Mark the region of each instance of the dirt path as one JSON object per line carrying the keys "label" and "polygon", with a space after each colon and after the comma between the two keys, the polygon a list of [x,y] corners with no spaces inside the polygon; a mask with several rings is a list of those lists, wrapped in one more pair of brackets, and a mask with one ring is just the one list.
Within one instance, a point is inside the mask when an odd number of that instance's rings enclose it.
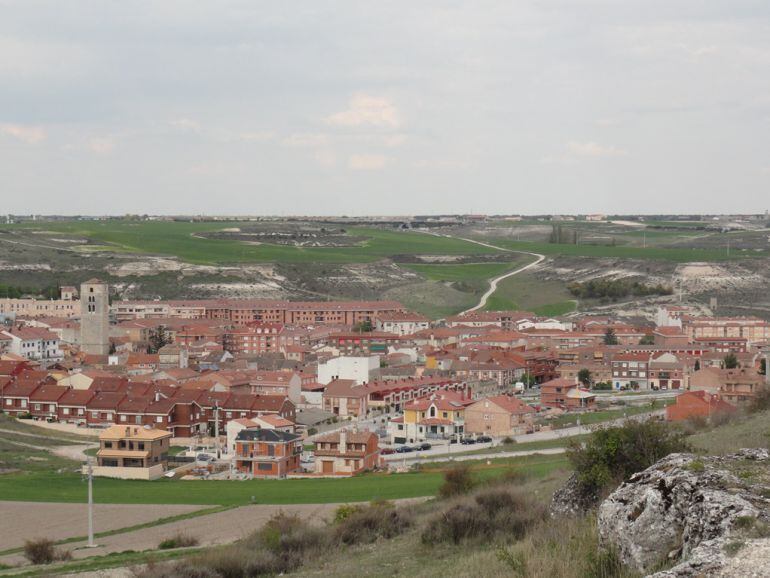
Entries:
{"label": "dirt path", "polygon": [[[159,543],[165,539],[181,533],[197,538],[201,546],[209,546],[230,543],[243,538],[262,527],[272,516],[279,512],[297,515],[304,520],[316,525],[320,525],[330,518],[340,504],[306,504],[302,505],[251,505],[165,524],[95,539],[98,547],[88,549],[85,542],[77,542],[61,546],[71,551],[74,558],[79,559],[128,550],[142,551],[156,549]],[[159,511],[155,518],[170,515],[163,510],[172,506],[100,506],[100,508],[137,508],[137,513],[148,508]],[[0,558],[0,562],[7,564],[22,564],[26,561],[19,553]],[[59,504],[48,504],[48,508],[55,512],[60,509],[67,510],[73,505],[85,513],[85,508],[81,505]],[[412,503],[422,501],[422,498],[405,500],[396,500],[396,503]],[[97,523],[97,532],[106,530]],[[121,523],[118,527],[126,527],[133,523]],[[200,509],[200,505],[188,508]],[[0,509],[5,505],[0,502]]]}
{"label": "dirt path", "polygon": [[[0,519],[13,522],[0,524],[0,551],[23,546],[25,540],[43,537],[58,540],[87,535],[87,508],[85,504],[63,503],[9,502],[0,502]],[[94,509],[94,519],[96,531],[101,532],[109,531],[154,521],[160,518],[190,513],[208,507],[197,505],[137,505],[97,504]]]}
{"label": "dirt path", "polygon": [[[78,444],[54,446],[44,446],[13,440],[4,439],[6,443],[37,450],[46,451],[58,456],[77,461],[84,461],[87,459],[86,450],[98,447],[98,443]],[[35,439],[41,439],[50,440],[51,438],[47,436],[28,433],[5,429],[0,429],[0,433],[6,433],[15,435],[26,436]]]}
{"label": "dirt path", "polygon": [[504,252],[528,255],[536,257],[536,260],[528,264],[513,271],[505,273],[490,280],[490,287],[481,297],[478,304],[460,313],[462,315],[481,309],[485,307],[489,299],[497,289],[499,282],[534,267],[543,261],[546,257],[542,254],[527,251],[513,250],[472,239],[441,234],[428,231],[415,230],[415,231],[430,235],[460,240]]}

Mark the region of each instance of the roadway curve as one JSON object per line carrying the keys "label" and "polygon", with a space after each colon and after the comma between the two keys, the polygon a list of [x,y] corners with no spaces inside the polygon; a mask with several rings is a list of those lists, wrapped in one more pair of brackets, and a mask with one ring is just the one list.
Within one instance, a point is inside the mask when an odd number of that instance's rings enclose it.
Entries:
{"label": "roadway curve", "polygon": [[461,315],[466,314],[481,309],[485,307],[489,298],[496,290],[499,282],[510,277],[529,269],[539,264],[545,259],[545,255],[532,252],[508,249],[473,239],[457,237],[450,235],[444,235],[428,231],[418,231],[431,235],[457,239],[482,246],[505,252],[523,254],[536,257],[536,260],[520,268],[491,279],[489,289],[482,295],[478,304],[473,307],[462,312]]}

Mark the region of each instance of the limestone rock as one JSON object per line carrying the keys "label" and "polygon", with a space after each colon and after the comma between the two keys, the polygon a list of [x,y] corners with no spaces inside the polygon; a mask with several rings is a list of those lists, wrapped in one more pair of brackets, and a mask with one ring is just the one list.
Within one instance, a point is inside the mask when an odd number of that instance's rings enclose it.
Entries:
{"label": "limestone rock", "polygon": [[[770,455],[765,449],[754,449],[720,457],[700,457],[690,454],[672,454],[642,472],[635,474],[603,501],[598,510],[598,524],[601,544],[606,547],[615,547],[623,563],[641,572],[650,572],[664,564],[675,564],[671,569],[653,574],[657,578],[669,578],[689,576],[720,576],[734,561],[730,556],[751,538],[750,529],[770,527],[770,502],[766,497],[770,480]],[[770,564],[755,571],[770,576]]]}

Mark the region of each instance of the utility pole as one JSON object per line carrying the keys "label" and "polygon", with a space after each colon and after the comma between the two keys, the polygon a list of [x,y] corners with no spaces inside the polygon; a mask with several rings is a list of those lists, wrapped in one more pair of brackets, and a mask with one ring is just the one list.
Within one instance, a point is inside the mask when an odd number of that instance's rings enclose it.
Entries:
{"label": "utility pole", "polygon": [[218,460],[220,457],[220,452],[219,429],[219,411],[218,400],[215,404],[215,440],[216,456]]}
{"label": "utility pole", "polygon": [[90,455],[87,459],[88,491],[88,540],[87,547],[92,548],[96,546],[94,542],[93,508],[93,467]]}

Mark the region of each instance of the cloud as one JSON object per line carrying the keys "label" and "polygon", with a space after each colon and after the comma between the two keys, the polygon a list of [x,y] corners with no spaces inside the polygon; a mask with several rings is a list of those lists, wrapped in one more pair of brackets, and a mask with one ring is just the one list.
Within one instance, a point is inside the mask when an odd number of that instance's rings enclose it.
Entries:
{"label": "cloud", "polygon": [[196,121],[192,119],[186,118],[181,118],[172,120],[169,124],[173,127],[182,131],[189,132],[199,132],[201,128],[200,124]]}
{"label": "cloud", "polygon": [[570,154],[579,157],[591,157],[595,158],[608,157],[617,157],[627,155],[627,151],[613,146],[605,146],[591,141],[581,142],[572,141],[567,144],[567,148]]}
{"label": "cloud", "polygon": [[239,139],[244,141],[251,142],[263,142],[268,141],[274,138],[275,134],[269,131],[260,131],[258,132],[247,132],[239,134]]}
{"label": "cloud", "polygon": [[385,167],[388,160],[384,155],[370,154],[361,154],[359,155],[351,155],[348,160],[348,165],[350,169],[357,170],[379,170]]}
{"label": "cloud", "polygon": [[305,147],[316,147],[326,145],[328,141],[328,137],[326,135],[318,133],[295,133],[283,138],[281,145],[288,147],[296,147],[300,148]]}
{"label": "cloud", "polygon": [[401,119],[398,111],[391,101],[385,98],[362,94],[357,94],[350,98],[349,109],[333,114],[325,119],[327,123],[334,126],[353,127],[370,126],[384,128],[398,128],[401,124]]}
{"label": "cloud", "polygon": [[96,137],[90,139],[88,143],[88,148],[93,152],[97,154],[103,155],[108,154],[114,150],[115,146],[114,140],[108,137]]}
{"label": "cloud", "polygon": [[2,124],[0,127],[0,133],[11,136],[28,144],[37,144],[47,139],[47,132],[42,127],[13,124]]}

